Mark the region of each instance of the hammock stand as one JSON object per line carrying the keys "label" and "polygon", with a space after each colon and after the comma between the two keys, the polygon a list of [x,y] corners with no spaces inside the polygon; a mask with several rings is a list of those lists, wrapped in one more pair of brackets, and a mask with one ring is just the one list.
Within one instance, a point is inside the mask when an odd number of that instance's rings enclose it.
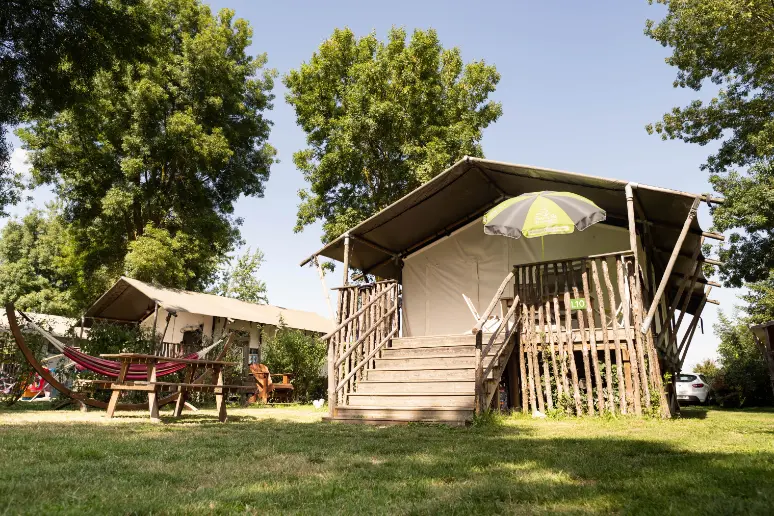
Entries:
{"label": "hammock stand", "polygon": [[[43,379],[63,395],[85,405],[106,410],[109,403],[87,397],[81,393],[74,392],[56,379],[36,358],[33,352],[26,344],[16,317],[16,308],[11,302],[5,306],[10,329],[16,343],[27,361]],[[118,363],[90,356],[63,345],[57,340],[39,327],[20,311],[23,317],[53,345],[72,361],[89,369],[109,377],[117,378],[120,367]],[[147,403],[120,403],[116,406],[116,410],[147,410]],[[179,364],[159,364],[158,376],[162,376],[161,367],[165,368],[165,375],[178,371],[182,368],[171,370]],[[175,393],[158,401],[158,405],[162,406],[176,401],[182,393]],[[138,371],[134,372],[134,377],[127,375],[127,379],[147,379],[147,368],[141,365],[144,375]],[[217,343],[185,358],[200,358],[199,353],[206,355]],[[224,348],[219,355],[218,360],[224,355],[231,343],[233,334],[230,333]],[[199,383],[204,380],[206,372],[195,379],[192,383]],[[103,373],[89,367],[91,365],[107,372]],[[117,366],[113,375],[114,364]]]}

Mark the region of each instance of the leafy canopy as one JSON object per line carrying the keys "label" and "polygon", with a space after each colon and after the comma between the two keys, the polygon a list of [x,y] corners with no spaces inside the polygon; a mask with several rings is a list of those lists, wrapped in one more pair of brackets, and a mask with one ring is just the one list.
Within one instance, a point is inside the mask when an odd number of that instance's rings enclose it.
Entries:
{"label": "leafy canopy", "polygon": [[159,0],[147,2],[153,37],[147,48],[150,61],[141,63],[116,61],[110,70],[98,72],[88,86],[88,101],[48,116],[35,117],[30,127],[18,133],[30,155],[34,183],[53,185],[63,204],[63,215],[72,230],[74,251],[82,262],[85,281],[105,269],[114,278],[124,272],[172,287],[201,289],[211,281],[218,265],[240,240],[238,228],[241,221],[233,217],[234,202],[241,196],[261,196],[276,152],[267,142],[271,124],[263,115],[271,107],[274,70],[264,70],[266,55],[253,57],[246,53],[253,33],[249,24],[225,8],[216,16],[197,0]]}
{"label": "leafy canopy", "polygon": [[244,253],[234,258],[230,259],[230,263],[224,265],[221,270],[220,276],[211,289],[212,294],[228,297],[259,304],[268,304],[267,288],[265,282],[259,279],[258,271],[264,261],[264,254],[258,248],[254,252],[248,247]]}
{"label": "leafy canopy", "polygon": [[324,241],[329,241],[433,177],[465,155],[482,156],[480,142],[483,129],[498,119],[502,112],[501,104],[487,99],[501,78],[495,68],[481,61],[464,64],[459,48],[443,49],[435,30],[416,30],[408,42],[405,29],[392,28],[386,42],[378,40],[375,33],[357,39],[350,29],[337,29],[304,64],[284,76],[284,83],[289,90],[285,99],[294,107],[298,123],[306,133],[308,147],[294,154],[294,162],[309,183],[309,188],[301,191],[296,231],[323,219]]}
{"label": "leafy canopy", "polygon": [[10,220],[0,232],[0,304],[15,302],[20,309],[56,315],[76,315],[78,294],[76,286],[78,279],[78,268],[70,261],[71,257],[68,246],[66,225],[53,207],[46,212],[34,210],[20,220]]}
{"label": "leafy canopy", "polygon": [[[720,149],[708,158],[704,168],[709,171],[712,186],[727,199],[725,204],[713,210],[715,228],[720,231],[734,230],[727,245],[718,249],[721,258],[727,262],[720,272],[729,285],[739,286],[746,282],[768,282],[774,265],[771,250],[774,245],[774,180],[771,161],[774,157],[774,4],[768,0],[658,0],[667,7],[667,15],[659,22],[648,21],[646,34],[663,45],[672,48],[672,55],[665,61],[678,69],[674,87],[691,88],[697,91],[710,84],[720,92],[708,102],[696,100],[686,107],[676,107],[658,122],[647,127],[648,131],[659,133],[663,139],[677,139],[702,145],[718,141]],[[746,172],[735,171],[733,167],[750,167]],[[761,284],[763,291],[771,288]]]}
{"label": "leafy canopy", "polygon": [[46,116],[84,101],[88,96],[89,82],[98,71],[111,69],[116,59],[136,61],[145,59],[144,47],[151,37],[151,33],[146,4],[139,0],[4,0],[0,5],[0,117],[0,215],[6,215],[5,208],[19,200],[21,183],[9,166],[10,144],[5,138],[9,127],[25,121],[28,116]]}

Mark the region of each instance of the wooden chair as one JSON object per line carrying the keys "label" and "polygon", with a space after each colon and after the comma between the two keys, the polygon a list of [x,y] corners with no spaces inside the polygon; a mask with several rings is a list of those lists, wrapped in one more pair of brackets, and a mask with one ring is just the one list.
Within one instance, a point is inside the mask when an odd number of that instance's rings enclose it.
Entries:
{"label": "wooden chair", "polygon": [[[255,403],[260,399],[263,403],[267,403],[270,396],[275,399],[287,402],[292,400],[294,388],[291,383],[292,373],[271,374],[267,366],[263,364],[254,364],[250,364],[250,371],[255,379],[256,387],[256,391],[249,400],[250,403]],[[273,382],[271,377],[279,377],[282,376],[282,383]]]}

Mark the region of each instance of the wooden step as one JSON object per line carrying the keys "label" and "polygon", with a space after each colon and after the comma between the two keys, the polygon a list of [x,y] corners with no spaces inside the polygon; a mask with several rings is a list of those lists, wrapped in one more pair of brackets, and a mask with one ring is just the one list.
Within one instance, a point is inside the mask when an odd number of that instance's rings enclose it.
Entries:
{"label": "wooden step", "polygon": [[371,394],[367,393],[352,393],[348,395],[349,399],[348,407],[358,407],[362,406],[373,407],[398,407],[402,408],[413,407],[455,407],[472,409],[474,406],[474,393],[446,393],[419,395],[415,393],[404,393],[394,392],[390,393]]}
{"label": "wooden step", "polygon": [[[394,358],[388,357],[381,357],[375,361],[375,369],[389,369],[393,370],[410,369],[433,369],[441,367],[472,368],[476,365],[476,361],[474,356],[457,356],[433,355],[408,358],[398,357]],[[491,355],[483,360],[483,367],[487,368],[492,359]]]}
{"label": "wooden step", "polygon": [[443,422],[462,423],[472,420],[474,410],[457,407],[371,407],[364,406],[352,407],[339,406],[336,410],[335,419],[356,419],[364,422],[378,420],[400,421],[405,422],[413,421],[418,422]]}
{"label": "wooden step", "polygon": [[[395,349],[387,348],[382,351],[382,357],[391,358],[397,358],[401,357],[408,358],[432,356],[475,356],[475,345],[469,345],[446,346],[403,348]],[[490,350],[489,355],[493,355],[497,353],[504,343],[502,341],[494,344]]]}
{"label": "wooden step", "polygon": [[454,368],[409,369],[377,369],[369,370],[366,375],[368,381],[392,381],[396,382],[417,381],[474,381],[474,370],[472,367],[466,368]]}
{"label": "wooden step", "polygon": [[414,423],[437,424],[441,424],[449,426],[466,426],[469,420],[465,419],[444,420],[426,419],[415,420],[405,419],[372,418],[340,416],[336,417],[323,416],[322,420],[326,422],[379,426],[395,426],[406,425]]}
{"label": "wooden step", "polygon": [[472,334],[466,334],[464,335],[430,336],[414,337],[404,337],[392,339],[391,349],[400,349],[422,347],[435,347],[458,346],[475,345],[475,336]]}
{"label": "wooden step", "polygon": [[475,356],[475,345],[469,345],[445,346],[400,348],[396,349],[392,348],[387,348],[382,351],[382,357],[391,358],[408,358],[439,355],[450,356]]}
{"label": "wooden step", "polygon": [[419,394],[428,394],[449,392],[456,393],[474,393],[474,381],[441,381],[437,380],[411,381],[396,382],[392,381],[383,381],[363,380],[358,383],[357,388],[357,393],[368,393],[401,392]]}
{"label": "wooden step", "polygon": [[[395,382],[418,381],[474,381],[475,369],[472,367],[438,367],[409,369],[405,368],[393,369],[388,369],[384,368],[369,370],[366,374],[366,379],[370,381],[391,381]],[[491,371],[488,377],[492,377]]]}

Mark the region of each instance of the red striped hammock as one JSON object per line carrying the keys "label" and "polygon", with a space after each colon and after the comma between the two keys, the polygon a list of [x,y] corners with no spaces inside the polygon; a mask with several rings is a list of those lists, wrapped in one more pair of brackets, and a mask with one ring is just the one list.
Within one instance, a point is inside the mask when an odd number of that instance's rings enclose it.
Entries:
{"label": "red striped hammock", "polygon": [[[66,357],[82,368],[110,378],[118,378],[121,368],[121,363],[119,362],[96,357],[83,353],[75,348],[65,345],[37,324],[23,312],[17,309],[17,310],[30,326],[40,334]],[[160,362],[156,364],[157,377],[169,375],[183,370],[188,364],[173,362]],[[125,380],[148,380],[148,366],[144,364],[130,364]],[[196,360],[200,359],[221,342],[219,341],[198,352],[189,354],[181,358]]]}

